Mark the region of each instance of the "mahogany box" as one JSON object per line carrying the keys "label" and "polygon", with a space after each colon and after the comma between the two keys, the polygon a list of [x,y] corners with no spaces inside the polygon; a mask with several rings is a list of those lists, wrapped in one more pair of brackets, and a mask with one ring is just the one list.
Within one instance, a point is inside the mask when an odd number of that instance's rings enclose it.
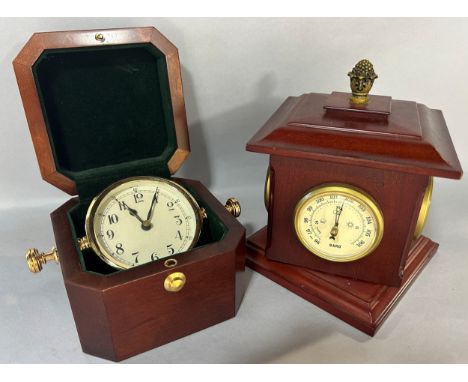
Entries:
{"label": "mahogany box", "polygon": [[[13,64],[36,154],[43,179],[74,197],[51,214],[59,262],[83,352],[114,361],[119,361],[234,317],[243,295],[242,275],[245,263],[245,229],[199,181],[171,178],[190,153],[190,148],[178,52],[176,47],[153,27],[123,29],[35,33],[15,59]],[[79,250],[78,239],[84,235],[84,220],[89,203],[101,190],[118,180],[141,175],[170,178],[188,189],[207,214],[199,241],[193,249],[175,256],[176,263],[166,264],[164,259],[125,270],[112,269],[96,256]],[[183,272],[187,280],[183,289],[176,293],[166,291],[163,285],[166,277],[174,271]]]}

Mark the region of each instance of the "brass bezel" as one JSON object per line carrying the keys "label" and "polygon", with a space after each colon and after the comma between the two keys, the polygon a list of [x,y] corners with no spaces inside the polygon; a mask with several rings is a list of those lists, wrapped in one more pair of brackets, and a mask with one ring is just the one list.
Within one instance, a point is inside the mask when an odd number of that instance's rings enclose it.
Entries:
{"label": "brass bezel", "polygon": [[429,177],[428,185],[427,186],[423,198],[414,233],[414,239],[418,238],[421,234],[425,225],[428,215],[431,203],[433,190],[433,183],[434,185],[433,177]]}
{"label": "brass bezel", "polygon": [[131,182],[140,181],[153,181],[165,183],[175,188],[183,194],[186,198],[193,210],[196,218],[195,227],[196,230],[192,241],[187,251],[193,248],[196,243],[197,243],[201,233],[202,223],[202,210],[194,198],[184,187],[173,181],[164,178],[147,176],[137,176],[124,179],[114,183],[109,186],[93,199],[88,208],[85,219],[85,230],[88,241],[92,250],[105,262],[112,267],[120,269],[130,269],[131,267],[124,263],[119,261],[107,253],[106,249],[99,245],[94,228],[94,216],[97,209],[105,196],[116,188]]}
{"label": "brass bezel", "polygon": [[271,169],[272,168],[268,167],[266,175],[265,183],[264,188],[264,202],[266,210],[268,211],[271,199],[270,193],[271,191]]}
{"label": "brass bezel", "polygon": [[[384,231],[384,219],[383,214],[376,200],[364,191],[354,186],[346,184],[323,184],[313,188],[306,193],[297,203],[294,212],[294,228],[298,239],[307,250],[317,256],[326,260],[337,262],[349,262],[357,260],[369,255],[375,250],[380,243],[382,239]],[[377,234],[371,247],[370,247],[365,251],[354,256],[342,257],[337,257],[321,253],[314,252],[315,248],[312,248],[303,237],[299,229],[298,214],[304,205],[312,198],[325,194],[329,194],[331,193],[338,193],[343,195],[350,196],[364,204],[372,211],[376,219],[377,227]]]}

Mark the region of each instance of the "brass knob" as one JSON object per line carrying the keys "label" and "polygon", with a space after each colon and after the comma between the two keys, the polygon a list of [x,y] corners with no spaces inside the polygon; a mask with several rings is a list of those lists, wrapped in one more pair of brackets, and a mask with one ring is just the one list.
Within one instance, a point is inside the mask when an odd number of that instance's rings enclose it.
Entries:
{"label": "brass knob", "polygon": [[29,249],[26,253],[26,259],[29,270],[33,273],[38,273],[42,271],[43,265],[49,261],[54,261],[58,264],[59,260],[57,249],[54,247],[48,252],[44,253],[44,252],[40,253],[37,248],[33,248]]}
{"label": "brass knob", "polygon": [[239,202],[236,198],[230,197],[226,202],[225,206],[226,210],[236,218],[240,216],[241,212],[241,206]]}
{"label": "brass knob", "polygon": [[171,292],[179,292],[184,286],[186,282],[186,276],[181,272],[174,272],[167,276],[164,282],[164,287],[166,291]]}

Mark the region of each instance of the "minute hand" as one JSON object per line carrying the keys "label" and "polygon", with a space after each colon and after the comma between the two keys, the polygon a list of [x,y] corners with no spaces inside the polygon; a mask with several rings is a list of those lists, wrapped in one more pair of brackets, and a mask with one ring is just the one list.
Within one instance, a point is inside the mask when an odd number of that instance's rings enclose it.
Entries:
{"label": "minute hand", "polygon": [[157,188],[153,197],[152,200],[146,219],[143,223],[142,221],[142,227],[144,227],[147,229],[151,228],[151,220],[153,215],[154,209],[157,203],[158,203],[159,189]]}

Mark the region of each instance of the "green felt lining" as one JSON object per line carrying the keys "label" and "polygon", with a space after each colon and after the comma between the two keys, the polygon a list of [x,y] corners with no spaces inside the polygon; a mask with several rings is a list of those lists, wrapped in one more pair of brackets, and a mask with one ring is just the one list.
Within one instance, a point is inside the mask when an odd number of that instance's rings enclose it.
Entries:
{"label": "green felt lining", "polygon": [[[221,240],[227,231],[227,227],[222,223],[216,215],[198,196],[192,188],[182,185],[194,196],[200,207],[204,208],[207,214],[207,218],[203,220],[203,225],[200,237],[195,247],[196,248],[214,243]],[[112,267],[108,265],[90,250],[81,251],[76,243],[76,248],[83,271],[89,272],[105,276],[124,271]],[[67,212],[70,225],[72,229],[73,240],[78,244],[78,238],[85,236],[84,221],[89,204],[84,203],[80,203]],[[156,261],[165,261],[164,257],[163,259]]]}
{"label": "green felt lining", "polygon": [[169,177],[167,163],[177,147],[167,67],[165,56],[152,43],[44,50],[32,68],[57,170],[76,182],[79,197],[84,201],[89,200],[108,185],[120,179],[132,176],[143,175]]}

